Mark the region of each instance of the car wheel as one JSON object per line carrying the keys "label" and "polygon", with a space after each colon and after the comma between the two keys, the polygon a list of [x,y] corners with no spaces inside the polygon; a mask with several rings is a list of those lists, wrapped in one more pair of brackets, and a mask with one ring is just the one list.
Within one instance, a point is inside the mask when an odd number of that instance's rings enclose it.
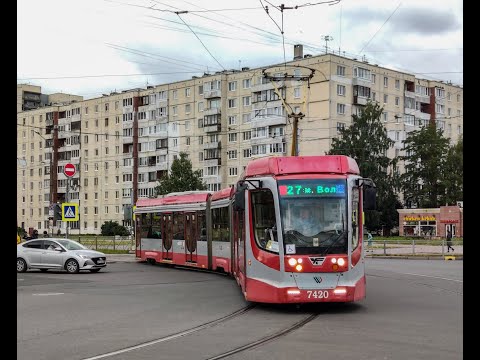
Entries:
{"label": "car wheel", "polygon": [[77,261],[74,259],[70,259],[66,261],[65,268],[68,273],[78,273],[80,269],[79,270],[79,265]]}
{"label": "car wheel", "polygon": [[27,270],[27,265],[24,259],[20,258],[17,258],[17,272],[19,273],[26,272]]}
{"label": "car wheel", "polygon": [[49,269],[40,269],[41,272],[45,272]]}
{"label": "car wheel", "polygon": [[100,271],[102,269],[98,268],[95,268],[97,269],[90,269],[90,272],[95,273]]}

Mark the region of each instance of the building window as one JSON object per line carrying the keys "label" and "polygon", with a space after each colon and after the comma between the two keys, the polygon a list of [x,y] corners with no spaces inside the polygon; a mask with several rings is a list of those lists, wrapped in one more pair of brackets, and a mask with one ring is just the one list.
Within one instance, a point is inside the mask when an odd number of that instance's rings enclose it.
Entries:
{"label": "building window", "polygon": [[235,81],[231,82],[229,82],[228,85],[228,90],[231,91],[236,91],[236,88],[237,82]]}
{"label": "building window", "polygon": [[229,176],[236,176],[238,175],[238,171],[237,167],[230,167],[229,170]]}
{"label": "building window", "polygon": [[384,77],[384,87],[388,87],[388,77]]}
{"label": "building window", "polygon": [[229,150],[228,153],[228,159],[237,159],[237,150]]}
{"label": "building window", "polygon": [[345,104],[343,104],[337,103],[337,114],[345,114]]}
{"label": "building window", "polygon": [[388,102],[388,95],[384,94],[384,104],[387,104]]}
{"label": "building window", "polygon": [[236,142],[237,140],[237,133],[231,133],[229,134],[228,135],[228,141],[231,142]]}
{"label": "building window", "polygon": [[236,108],[236,99],[229,99],[228,102],[228,108]]}
{"label": "building window", "polygon": [[246,89],[247,89],[251,87],[251,79],[244,79],[243,82],[243,88]]}
{"label": "building window", "polygon": [[236,116],[228,116],[228,125],[235,125],[237,124],[236,120]]}
{"label": "building window", "polygon": [[337,95],[344,96],[345,96],[346,91],[346,87],[343,85],[338,85],[337,83]]}
{"label": "building window", "polygon": [[242,98],[243,100],[243,106],[250,106],[251,104],[251,98],[250,96],[246,96]]}
{"label": "building window", "polygon": [[397,80],[396,78],[395,83],[395,89],[399,90],[400,88],[400,80]]}
{"label": "building window", "polygon": [[337,132],[340,133],[340,131],[345,129],[345,123],[339,122],[337,122]]}
{"label": "building window", "polygon": [[337,65],[337,73],[335,73],[339,76],[345,76],[345,66],[343,66]]}
{"label": "building window", "polygon": [[399,97],[395,97],[395,105],[398,106],[400,105],[400,98]]}

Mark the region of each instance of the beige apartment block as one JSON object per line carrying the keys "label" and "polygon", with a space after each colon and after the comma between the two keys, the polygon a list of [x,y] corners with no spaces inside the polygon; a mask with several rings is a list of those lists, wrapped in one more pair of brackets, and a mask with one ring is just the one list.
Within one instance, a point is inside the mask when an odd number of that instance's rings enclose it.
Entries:
{"label": "beige apartment block", "polygon": [[[153,197],[159,180],[166,175],[173,161],[183,152],[187,153],[194,169],[199,169],[209,190],[215,191],[233,184],[251,159],[267,156],[306,155],[322,155],[329,151],[333,138],[338,136],[339,130],[352,124],[352,114],[360,115],[368,100],[378,102],[383,108],[382,119],[389,137],[395,142],[388,156],[402,156],[402,143],[408,133],[432,121],[455,144],[463,132],[463,88],[448,83],[417,78],[411,74],[332,54],[317,56],[303,55],[301,46],[296,46],[295,60],[262,68],[221,71],[177,82],[107,94],[95,99],[84,100],[67,94],[51,94],[47,106],[17,113],[17,157],[20,161],[17,170],[18,226],[37,229],[41,234],[44,230],[65,232],[65,223],[49,221],[49,204],[67,201],[67,179],[63,172],[65,164],[72,162],[78,169],[70,184],[68,201],[79,204],[79,221],[69,223],[71,234],[100,233],[102,224],[111,220],[127,226],[132,226],[131,209],[139,197]],[[23,87],[23,94],[41,94],[40,87]],[[294,122],[298,120],[297,146],[292,148]],[[17,88],[17,110],[25,98]],[[401,164],[396,171],[403,172]]]}

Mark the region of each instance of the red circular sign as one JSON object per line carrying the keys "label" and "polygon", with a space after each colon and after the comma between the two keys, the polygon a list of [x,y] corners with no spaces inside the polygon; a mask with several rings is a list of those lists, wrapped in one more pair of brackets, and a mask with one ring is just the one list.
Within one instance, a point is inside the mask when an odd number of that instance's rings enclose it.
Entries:
{"label": "red circular sign", "polygon": [[69,163],[65,165],[64,169],[64,173],[67,177],[71,177],[75,175],[76,171],[76,169],[75,165]]}

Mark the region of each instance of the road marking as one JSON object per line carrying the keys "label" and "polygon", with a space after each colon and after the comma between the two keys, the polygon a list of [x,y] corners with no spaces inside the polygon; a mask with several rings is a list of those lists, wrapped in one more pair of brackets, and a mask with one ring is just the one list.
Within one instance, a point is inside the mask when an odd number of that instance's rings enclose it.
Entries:
{"label": "road marking", "polygon": [[51,296],[58,295],[62,295],[65,293],[35,293],[31,295],[36,296]]}
{"label": "road marking", "polygon": [[426,277],[439,279],[463,283],[463,280],[459,280],[447,278],[432,276],[418,274],[412,273],[402,273],[404,274],[417,276],[421,276]]}

